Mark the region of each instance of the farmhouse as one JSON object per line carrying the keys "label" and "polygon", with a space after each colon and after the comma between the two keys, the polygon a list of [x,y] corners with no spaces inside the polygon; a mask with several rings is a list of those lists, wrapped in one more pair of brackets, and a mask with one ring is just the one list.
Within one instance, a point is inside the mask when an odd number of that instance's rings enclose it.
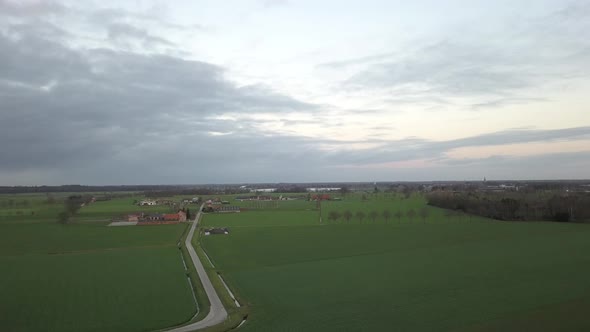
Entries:
{"label": "farmhouse", "polygon": [[157,205],[156,201],[152,200],[143,200],[138,203],[139,206],[153,206]]}

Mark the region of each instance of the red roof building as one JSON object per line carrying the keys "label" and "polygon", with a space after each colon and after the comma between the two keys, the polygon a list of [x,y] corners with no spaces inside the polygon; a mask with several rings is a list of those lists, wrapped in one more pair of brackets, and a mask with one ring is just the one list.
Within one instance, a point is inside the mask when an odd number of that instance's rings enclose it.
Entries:
{"label": "red roof building", "polygon": [[186,221],[186,213],[183,211],[179,211],[178,213],[170,214],[164,214],[164,221],[182,221],[180,222]]}
{"label": "red roof building", "polygon": [[179,221],[179,217],[178,213],[173,213],[175,214],[164,214],[164,220],[167,221]]}
{"label": "red roof building", "polygon": [[330,200],[331,198],[332,197],[328,194],[319,194],[317,195],[312,195],[311,198],[312,201],[323,200]]}

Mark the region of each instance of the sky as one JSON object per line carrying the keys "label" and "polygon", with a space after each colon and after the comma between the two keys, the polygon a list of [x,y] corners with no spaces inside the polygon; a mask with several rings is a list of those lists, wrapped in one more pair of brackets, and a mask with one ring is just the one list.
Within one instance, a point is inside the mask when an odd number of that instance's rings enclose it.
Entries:
{"label": "sky", "polygon": [[416,0],[311,1],[301,0],[186,1],[84,1],[0,0],[0,185],[119,184],[189,184],[212,183],[475,180],[484,179],[589,179],[590,171],[590,1],[524,0],[520,1]]}

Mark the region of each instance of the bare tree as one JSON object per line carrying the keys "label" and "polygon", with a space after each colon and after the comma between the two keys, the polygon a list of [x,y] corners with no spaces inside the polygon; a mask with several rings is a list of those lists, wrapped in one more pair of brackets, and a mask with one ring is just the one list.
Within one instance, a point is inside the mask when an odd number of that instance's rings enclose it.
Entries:
{"label": "bare tree", "polygon": [[340,213],[336,211],[330,211],[328,215],[328,220],[336,222],[339,218],[340,217]]}
{"label": "bare tree", "polygon": [[445,216],[450,223],[451,218],[454,216],[454,211],[449,209],[448,209],[446,210],[445,211]]}
{"label": "bare tree", "polygon": [[347,194],[350,193],[350,188],[346,186],[342,186],[340,189],[340,194],[341,192],[342,197],[346,197]]}
{"label": "bare tree", "polygon": [[391,219],[392,215],[390,211],[389,210],[385,210],[382,212],[382,216],[384,219],[386,224],[387,222],[388,224],[389,219]]}
{"label": "bare tree", "polygon": [[379,214],[378,213],[377,211],[373,210],[369,213],[369,217],[372,221],[374,223]]}
{"label": "bare tree", "polygon": [[395,216],[398,220],[399,223],[401,223],[401,218],[403,217],[403,213],[402,212],[398,210],[399,211],[396,211],[394,215],[395,215]]}
{"label": "bare tree", "polygon": [[361,224],[366,216],[366,214],[362,211],[358,211],[355,215],[358,220],[359,218],[359,221]]}
{"label": "bare tree", "polygon": [[416,213],[414,209],[411,209],[406,212],[406,216],[409,218],[411,223],[416,216]]}
{"label": "bare tree", "polygon": [[352,218],[353,215],[351,211],[350,210],[346,210],[345,212],[344,210],[343,217],[347,223],[349,223],[351,218]]}
{"label": "bare tree", "polygon": [[427,218],[429,217],[430,212],[427,207],[424,207],[420,209],[419,214],[425,224]]}
{"label": "bare tree", "polygon": [[58,222],[64,224],[69,223],[71,217],[75,215],[81,207],[84,202],[84,198],[79,195],[72,195],[67,198],[64,202],[64,210],[58,216]]}
{"label": "bare tree", "polygon": [[403,191],[402,190],[404,197],[403,195],[404,199],[409,199],[411,197],[412,191],[410,187],[406,186],[404,186]]}
{"label": "bare tree", "polygon": [[54,204],[56,201],[56,200],[53,194],[49,193],[47,193],[46,198],[46,203],[50,204]]}

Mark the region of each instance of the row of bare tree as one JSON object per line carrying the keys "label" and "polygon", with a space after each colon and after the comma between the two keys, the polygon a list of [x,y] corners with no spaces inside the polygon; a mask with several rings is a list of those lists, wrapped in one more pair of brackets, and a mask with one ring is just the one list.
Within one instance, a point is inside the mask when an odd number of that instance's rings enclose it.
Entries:
{"label": "row of bare tree", "polygon": [[430,215],[430,211],[426,206],[418,210],[410,209],[404,212],[400,210],[393,212],[387,209],[380,212],[376,210],[372,210],[368,212],[362,211],[358,211],[355,213],[349,210],[342,212],[332,210],[328,214],[328,221],[336,223],[341,220],[348,223],[353,219],[357,219],[360,223],[364,223],[366,219],[374,223],[380,218],[386,223],[387,223],[393,218],[397,219],[399,223],[403,218],[407,218],[411,222],[415,220],[417,217],[421,218],[424,223]]}

